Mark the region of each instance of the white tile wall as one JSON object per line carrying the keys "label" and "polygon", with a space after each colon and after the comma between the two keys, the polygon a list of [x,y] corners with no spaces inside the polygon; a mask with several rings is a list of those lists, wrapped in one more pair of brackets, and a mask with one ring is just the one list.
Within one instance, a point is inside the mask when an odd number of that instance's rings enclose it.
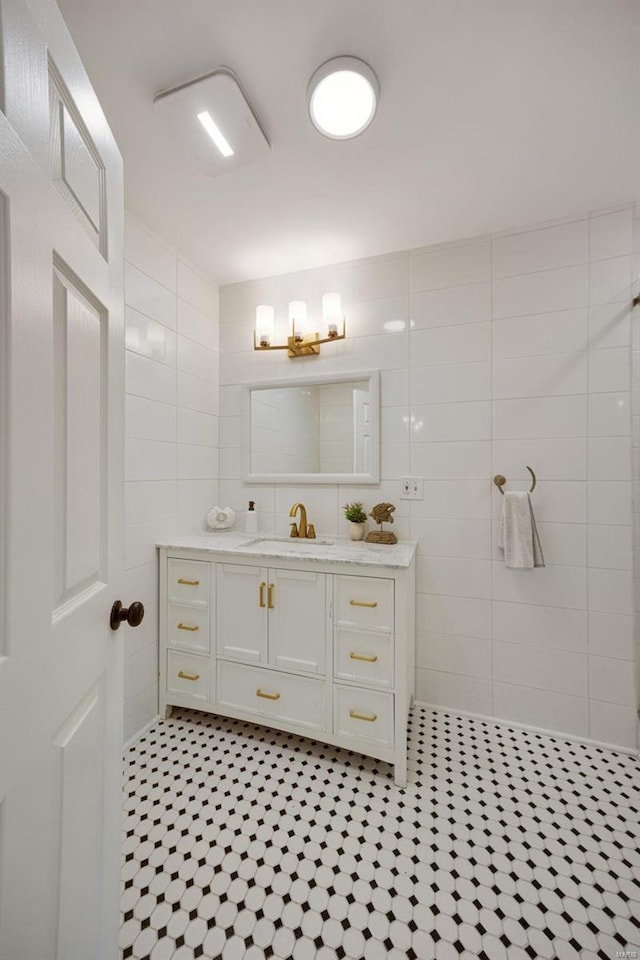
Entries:
{"label": "white tile wall", "polygon": [[[383,483],[376,487],[305,487],[302,496],[320,535],[344,531],[340,507],[347,499],[396,502],[397,531],[418,541],[417,696],[425,701],[628,746],[635,745],[632,590],[632,473],[640,494],[640,398],[631,408],[631,329],[629,311],[632,266],[640,270],[640,229],[632,233],[633,209],[629,207],[499,236],[225,287],[220,292],[223,353],[221,499],[240,510],[250,497],[258,502],[261,527],[287,533],[288,508],[302,493],[296,486],[244,485],[240,477],[240,381],[371,367],[381,369]],[[303,364],[253,353],[251,339],[255,304],[272,302],[282,314],[289,299],[305,299],[317,314],[324,289],[340,289],[347,307],[349,338],[344,344],[323,347],[321,357]],[[490,478],[504,472],[512,489],[527,489],[529,463],[540,480],[533,499],[548,566],[536,571],[507,571],[494,544],[501,498]],[[426,478],[424,501],[399,501],[398,477],[406,472]],[[634,388],[640,396],[640,315],[636,323]],[[409,321],[403,334],[385,333],[384,322],[395,318]],[[631,460],[631,425],[635,430],[636,458]],[[163,429],[159,415],[153,429]]]}
{"label": "white tile wall", "polygon": [[145,604],[145,619],[139,628],[127,631],[125,654],[125,740],[129,738],[157,714],[158,634],[158,574],[155,544],[158,538],[204,528],[205,512],[216,502],[218,489],[218,289],[131,219],[127,219],[125,237],[126,364],[125,555],[128,600],[139,599]]}

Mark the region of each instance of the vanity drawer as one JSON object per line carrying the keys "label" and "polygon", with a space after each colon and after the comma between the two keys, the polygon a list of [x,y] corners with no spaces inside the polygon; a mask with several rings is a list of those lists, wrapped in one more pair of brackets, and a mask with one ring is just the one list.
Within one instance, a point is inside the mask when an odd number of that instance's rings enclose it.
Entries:
{"label": "vanity drawer", "polygon": [[345,627],[336,627],[335,658],[335,677],[374,686],[388,688],[393,688],[393,640],[391,634],[353,630]]}
{"label": "vanity drawer", "polygon": [[167,646],[175,648],[185,648],[194,652],[204,654],[208,653],[210,648],[209,631],[209,607],[169,603],[167,619]]}
{"label": "vanity drawer", "polygon": [[169,599],[173,601],[202,604],[208,604],[209,598],[209,566],[208,562],[176,559],[169,559],[167,574]]}
{"label": "vanity drawer", "polygon": [[210,661],[206,658],[196,656],[178,651],[167,650],[167,675],[166,682],[168,700],[172,694],[177,694],[182,698],[187,698],[200,706],[209,702],[209,681]]}
{"label": "vanity drawer", "polygon": [[392,694],[339,684],[334,684],[334,732],[336,736],[357,740],[373,742],[382,747],[393,748],[393,712],[394,698]]}
{"label": "vanity drawer", "polygon": [[312,679],[230,662],[217,660],[217,704],[247,713],[276,718],[284,722],[320,731],[324,725],[324,682]]}
{"label": "vanity drawer", "polygon": [[388,579],[350,576],[335,576],[336,623],[340,626],[355,627],[367,630],[393,632],[394,616],[394,582]]}

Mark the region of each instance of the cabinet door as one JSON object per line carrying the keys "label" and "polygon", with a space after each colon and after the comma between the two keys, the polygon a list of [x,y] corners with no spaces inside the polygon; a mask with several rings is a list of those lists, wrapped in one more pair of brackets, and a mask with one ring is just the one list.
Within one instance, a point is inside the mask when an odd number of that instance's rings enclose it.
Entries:
{"label": "cabinet door", "polygon": [[269,569],[269,663],[282,670],[322,674],[325,670],[326,600],[326,575],[313,572]]}
{"label": "cabinet door", "polygon": [[219,564],[217,574],[217,652],[219,656],[241,661],[267,662],[267,591],[268,580],[266,568],[231,564]]}

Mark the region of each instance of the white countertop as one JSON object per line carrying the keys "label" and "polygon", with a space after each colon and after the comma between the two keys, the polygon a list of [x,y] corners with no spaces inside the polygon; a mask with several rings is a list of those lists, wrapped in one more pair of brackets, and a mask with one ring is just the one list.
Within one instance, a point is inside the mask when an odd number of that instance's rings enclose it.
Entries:
{"label": "white countertop", "polygon": [[199,534],[180,536],[156,543],[157,547],[180,550],[195,550],[218,554],[260,559],[298,560],[363,565],[392,568],[407,568],[411,563],[417,544],[412,541],[399,542],[393,545],[369,543],[329,537],[320,537],[316,540],[286,538],[276,534],[253,534],[231,530],[218,532],[204,532]]}

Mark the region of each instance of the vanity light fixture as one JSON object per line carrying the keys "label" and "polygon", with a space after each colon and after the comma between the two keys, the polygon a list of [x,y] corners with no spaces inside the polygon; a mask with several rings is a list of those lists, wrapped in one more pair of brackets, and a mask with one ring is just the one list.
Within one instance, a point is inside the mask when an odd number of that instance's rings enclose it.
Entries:
{"label": "vanity light fixture", "polygon": [[312,122],[319,132],[330,139],[351,139],[363,132],[371,123],[376,111],[379,94],[379,87],[376,75],[364,61],[352,56],[341,56],[327,61],[318,68],[311,78],[308,89],[308,106]]}
{"label": "vanity light fixture", "polygon": [[275,327],[275,314],[273,306],[264,304],[258,305],[256,309],[256,319],[254,333],[254,350],[287,350],[289,358],[320,355],[320,344],[346,339],[346,324],[342,311],[340,294],[331,292],[323,295],[322,301],[323,319],[327,332],[323,338],[318,332],[308,333],[308,321],[307,306],[304,301],[293,301],[289,303],[288,314],[290,332],[285,343],[279,344],[273,343]]}

